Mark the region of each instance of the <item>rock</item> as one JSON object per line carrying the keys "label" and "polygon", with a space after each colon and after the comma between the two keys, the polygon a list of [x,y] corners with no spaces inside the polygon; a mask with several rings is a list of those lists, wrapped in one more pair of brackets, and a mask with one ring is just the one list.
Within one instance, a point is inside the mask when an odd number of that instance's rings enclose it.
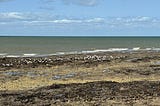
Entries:
{"label": "rock", "polygon": [[71,74],[64,75],[63,78],[71,78],[75,77],[76,74],[74,73],[69,73]]}
{"label": "rock", "polygon": [[151,67],[155,67],[160,68],[160,61],[156,61],[158,62],[154,62],[149,66]]}
{"label": "rock", "polygon": [[29,77],[33,77],[31,78],[36,77],[38,76],[36,73],[32,72],[28,72],[27,75]]}
{"label": "rock", "polygon": [[155,65],[160,65],[160,61],[158,61],[153,64]]}
{"label": "rock", "polygon": [[4,63],[0,64],[4,67],[12,67],[14,65],[11,63],[4,64],[6,63]]}
{"label": "rock", "polygon": [[111,54],[110,58],[113,59],[114,58]]}
{"label": "rock", "polygon": [[3,73],[7,76],[21,76],[25,73],[17,72],[5,72]]}
{"label": "rock", "polygon": [[137,62],[143,60],[140,58],[134,58],[126,60],[128,62]]}
{"label": "rock", "polygon": [[52,77],[53,80],[57,80],[62,79],[62,76],[60,75],[56,75]]}
{"label": "rock", "polygon": [[55,100],[60,99],[64,97],[64,94],[56,94],[58,95],[54,95],[53,97]]}
{"label": "rock", "polygon": [[52,77],[53,80],[64,79],[68,78],[72,78],[76,76],[76,73],[69,73],[71,74],[61,75],[56,75]]}
{"label": "rock", "polygon": [[109,72],[111,71],[107,68],[102,71],[104,72]]}

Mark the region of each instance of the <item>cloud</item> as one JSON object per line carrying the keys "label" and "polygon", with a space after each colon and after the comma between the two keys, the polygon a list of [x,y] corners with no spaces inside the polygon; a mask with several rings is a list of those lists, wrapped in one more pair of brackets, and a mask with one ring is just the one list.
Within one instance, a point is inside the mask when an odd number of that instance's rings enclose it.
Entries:
{"label": "cloud", "polygon": [[[61,0],[61,2],[67,5],[71,4],[75,5],[88,6],[94,6],[98,4],[99,4],[100,1],[103,1],[101,0]],[[42,2],[50,4],[51,3],[53,3],[57,1],[55,0],[41,0]]]}
{"label": "cloud", "polygon": [[26,21],[37,20],[38,19],[38,15],[37,17],[34,13],[34,15],[30,13],[26,13],[14,12],[6,12],[4,13],[0,13],[0,22],[10,23],[11,22],[19,22]]}
{"label": "cloud", "polygon": [[136,17],[108,17],[104,18],[100,17],[91,17],[85,18],[73,17],[57,16],[52,14],[42,13],[30,13],[12,12],[8,12],[6,13],[0,13],[0,25],[8,25],[13,24],[22,25],[22,24],[27,26],[34,25],[39,26],[37,25],[44,26],[50,26],[55,25],[53,26],[60,25],[72,25],[87,26],[96,27],[96,26],[100,27],[115,28],[125,28],[146,27],[155,27],[159,28],[160,26],[160,20],[159,18],[151,17],[140,16]]}
{"label": "cloud", "polygon": [[117,25],[140,25],[160,23],[160,19],[152,17],[138,16],[140,17],[119,17],[103,18],[99,17],[91,18],[83,18],[81,19],[77,17],[67,17],[67,18],[63,16],[58,16],[50,14],[44,13],[29,13],[13,12],[7,12],[3,13],[0,13],[0,22],[11,22],[20,21],[20,22],[24,21],[30,23],[57,23],[61,24],[80,23],[104,23],[110,25],[108,24]]}
{"label": "cloud", "polygon": [[88,22],[93,23],[91,22],[97,23],[101,23],[105,22],[105,19],[103,18],[95,18],[91,19],[85,20],[85,22]]}
{"label": "cloud", "polygon": [[10,12],[6,13],[0,13],[0,19],[24,19],[25,17],[24,18],[23,14],[16,12]]}
{"label": "cloud", "polygon": [[101,0],[61,0],[66,4],[73,4],[85,6],[94,6],[98,4]]}
{"label": "cloud", "polygon": [[105,19],[103,18],[98,18],[100,17],[96,18],[80,19],[74,18],[72,17],[66,18],[62,16],[58,16],[44,13],[29,13],[13,12],[7,12],[3,13],[0,13],[0,22],[21,22],[36,23],[57,23],[61,24],[65,23],[63,24],[78,23],[100,23],[105,21]]}
{"label": "cloud", "polygon": [[58,3],[59,2],[67,6],[73,5],[77,5],[85,7],[92,7],[97,5],[100,4],[101,1],[104,1],[102,0],[40,0],[41,2],[41,6],[39,8],[44,10],[51,11],[55,10],[56,5],[55,7],[56,3]]}
{"label": "cloud", "polygon": [[56,20],[44,21],[41,20],[37,21],[26,21],[24,22],[32,24],[41,23],[49,23],[62,24],[71,24],[75,23],[79,24],[88,23],[99,23],[104,22],[104,19],[102,18],[95,18],[91,19],[60,19]]}
{"label": "cloud", "polygon": [[141,16],[135,17],[89,17],[85,18],[75,17],[55,16],[51,14],[41,13],[32,13],[12,12],[3,13],[0,13],[0,24],[1,34],[12,33],[16,32],[20,34],[22,33],[27,34],[43,34],[45,35],[46,33],[51,34],[75,34],[79,33],[80,34],[84,34],[88,33],[95,34],[96,31],[98,35],[102,32],[107,33],[109,32],[119,34],[119,31],[125,33],[127,32],[125,31],[132,32],[137,32],[142,30],[142,32],[150,30],[154,30],[155,32],[160,30],[160,18],[152,17]]}
{"label": "cloud", "polygon": [[47,20],[52,20],[56,18],[57,16],[51,14],[45,13],[34,13],[28,12],[24,13],[20,12],[3,12],[5,13],[0,13],[0,22],[17,22],[28,21],[32,21]]}

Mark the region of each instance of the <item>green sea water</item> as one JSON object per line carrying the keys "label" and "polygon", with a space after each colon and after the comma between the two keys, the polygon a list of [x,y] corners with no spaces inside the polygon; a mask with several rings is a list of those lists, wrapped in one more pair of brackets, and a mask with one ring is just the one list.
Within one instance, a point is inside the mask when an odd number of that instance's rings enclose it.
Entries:
{"label": "green sea water", "polygon": [[62,52],[79,51],[83,51],[99,49],[106,50],[104,49],[115,48],[132,48],[136,47],[145,48],[160,48],[160,37],[0,37],[0,53],[20,54],[25,53],[31,53],[46,54],[50,54],[58,52]]}

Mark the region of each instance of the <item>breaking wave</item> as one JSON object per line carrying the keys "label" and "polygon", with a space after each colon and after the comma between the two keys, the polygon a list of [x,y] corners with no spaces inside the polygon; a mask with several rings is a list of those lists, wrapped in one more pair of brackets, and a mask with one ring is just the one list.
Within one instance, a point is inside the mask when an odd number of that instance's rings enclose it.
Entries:
{"label": "breaking wave", "polygon": [[58,52],[51,54],[40,54],[32,53],[28,54],[30,53],[26,54],[27,53],[21,54],[16,54],[4,53],[0,53],[0,57],[10,57],[8,58],[15,57],[13,58],[20,57],[43,57],[47,56],[60,55],[75,54],[82,54],[93,53],[108,52],[127,52],[142,51],[155,51],[159,52],[160,50],[160,48],[144,48],[144,49],[139,47],[135,47],[133,48],[116,48],[102,49],[89,50],[83,51],[78,51],[64,52]]}

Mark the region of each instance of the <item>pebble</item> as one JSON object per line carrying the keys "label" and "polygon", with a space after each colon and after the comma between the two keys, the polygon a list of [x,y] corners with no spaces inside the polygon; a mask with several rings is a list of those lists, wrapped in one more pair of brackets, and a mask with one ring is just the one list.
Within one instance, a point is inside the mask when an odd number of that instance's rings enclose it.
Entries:
{"label": "pebble", "polygon": [[53,80],[57,80],[62,78],[62,76],[58,75],[56,75],[52,77]]}
{"label": "pebble", "polygon": [[160,61],[158,61],[153,64],[155,65],[160,65]]}
{"label": "pebble", "polygon": [[76,76],[76,73],[68,73],[70,74],[62,75],[56,75],[52,77],[53,80],[64,79],[68,78],[72,78]]}
{"label": "pebble", "polygon": [[102,71],[104,72],[109,72],[111,71],[107,68]]}
{"label": "pebble", "polygon": [[70,78],[75,77],[76,74],[75,73],[71,73],[66,75],[62,76],[65,78]]}

